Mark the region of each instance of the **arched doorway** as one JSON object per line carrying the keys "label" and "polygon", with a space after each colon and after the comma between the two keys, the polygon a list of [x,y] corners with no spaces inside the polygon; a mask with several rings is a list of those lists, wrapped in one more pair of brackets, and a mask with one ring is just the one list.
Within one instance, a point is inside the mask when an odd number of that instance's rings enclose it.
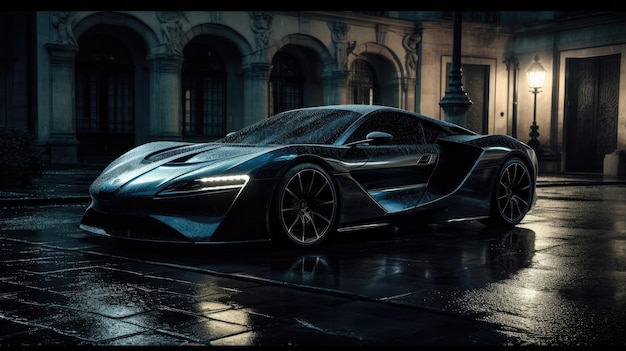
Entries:
{"label": "arched doorway", "polygon": [[378,104],[378,92],[376,75],[373,68],[366,60],[357,59],[352,62],[351,67],[348,85],[348,96],[347,101],[351,104],[364,104],[369,105]]}
{"label": "arched doorway", "polygon": [[76,101],[76,136],[79,142],[77,153],[79,161],[87,161],[95,159],[112,159],[134,146],[134,67],[131,54],[126,46],[112,37],[101,33],[87,33],[78,40],[79,50],[76,56],[75,93]]}
{"label": "arched doorway", "polygon": [[274,57],[272,61],[273,68],[272,69],[269,82],[269,114],[272,115],[284,111],[301,107],[303,106],[303,90],[304,78],[301,66],[295,57],[286,52],[278,52]]}
{"label": "arched doorway", "polygon": [[226,71],[224,63],[217,51],[205,44],[192,42],[184,48],[184,60],[182,71],[183,134],[186,139],[199,137],[212,139],[223,137],[226,133]]}

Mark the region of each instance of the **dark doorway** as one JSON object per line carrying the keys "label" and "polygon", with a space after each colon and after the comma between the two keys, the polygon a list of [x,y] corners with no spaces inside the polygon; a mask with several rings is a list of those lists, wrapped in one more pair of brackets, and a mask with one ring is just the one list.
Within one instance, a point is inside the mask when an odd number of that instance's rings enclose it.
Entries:
{"label": "dark doorway", "polygon": [[604,156],[617,148],[617,130],[620,70],[620,54],[588,58],[570,58],[566,60],[565,101],[566,101],[564,119],[566,154],[566,162],[565,169],[569,172],[602,172]]}
{"label": "dark doorway", "polygon": [[348,103],[355,104],[363,104],[370,105],[378,103],[378,92],[377,85],[378,85],[375,72],[371,65],[367,61],[360,59],[355,59],[352,64],[349,78],[348,95]]}
{"label": "dark doorway", "polygon": [[126,47],[112,37],[100,34],[84,35],[79,41],[80,49],[76,57],[76,135],[79,142],[78,151],[78,160],[107,159],[112,159],[134,146],[134,68],[130,53]]}
{"label": "dark doorway", "polygon": [[195,41],[188,44],[184,51],[184,60],[182,69],[183,105],[183,134],[185,138],[206,137],[213,139],[226,135],[226,85],[227,77],[224,63],[218,52],[211,47],[200,42]]}
{"label": "dark doorway", "polygon": [[[488,122],[489,110],[488,106],[489,98],[489,90],[490,66],[486,65],[466,64],[462,64],[462,78],[463,88],[466,92],[472,103],[466,114],[466,125],[463,126],[477,133],[488,134]],[[449,63],[446,68],[446,77],[448,77],[451,69],[451,64]]]}
{"label": "dark doorway", "polygon": [[288,110],[303,107],[304,96],[304,78],[302,68],[297,59],[292,55],[286,52],[278,52],[274,57],[272,63],[272,69],[269,82],[269,114],[271,115]]}

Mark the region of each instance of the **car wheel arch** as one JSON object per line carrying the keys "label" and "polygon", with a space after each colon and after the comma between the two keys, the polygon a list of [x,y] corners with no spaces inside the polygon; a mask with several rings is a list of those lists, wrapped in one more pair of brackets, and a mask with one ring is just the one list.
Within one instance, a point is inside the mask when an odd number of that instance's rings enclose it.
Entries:
{"label": "car wheel arch", "polygon": [[[333,229],[325,236],[327,237],[335,232],[340,216],[340,190],[332,169],[324,160],[319,157],[312,155],[306,155],[292,160],[281,169],[277,176],[277,180],[271,192],[272,196],[268,200],[266,210],[266,229],[270,237],[274,241],[280,244],[284,244],[287,240],[280,235],[279,231],[283,230],[279,226],[278,219],[276,213],[280,196],[279,192],[281,187],[281,183],[285,176],[291,171],[301,166],[309,164],[319,168],[324,171],[328,179],[332,184],[333,191],[335,195],[335,209]],[[317,244],[309,246],[317,246]],[[300,245],[303,247],[307,245]]]}
{"label": "car wheel arch", "polygon": [[[490,217],[480,221],[484,224],[494,226],[506,226],[517,225],[526,215],[532,207],[532,201],[534,196],[536,196],[536,178],[534,173],[532,163],[525,154],[518,152],[513,152],[508,157],[504,158],[497,168],[494,177],[489,198],[490,200],[489,209]],[[506,168],[517,162],[521,163],[524,167],[529,177],[528,183],[531,188],[528,198],[529,203],[525,209],[521,218],[508,220],[503,218],[504,217],[503,210],[499,208],[498,201],[498,188],[501,177]]]}

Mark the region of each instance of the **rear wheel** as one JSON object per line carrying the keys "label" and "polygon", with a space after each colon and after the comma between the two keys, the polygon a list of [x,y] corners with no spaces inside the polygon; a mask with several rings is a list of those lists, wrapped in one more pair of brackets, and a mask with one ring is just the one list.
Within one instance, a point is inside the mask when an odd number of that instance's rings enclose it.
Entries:
{"label": "rear wheel", "polygon": [[534,189],[532,176],[526,164],[520,159],[516,157],[507,160],[499,172],[494,185],[494,192],[492,197],[491,210],[491,214],[486,224],[512,226],[520,223],[531,208]]}
{"label": "rear wheel", "polygon": [[282,239],[286,239],[289,243],[301,247],[310,247],[317,246],[333,232],[336,226],[338,207],[337,192],[330,176],[324,169],[314,163],[303,163],[292,168],[282,178],[277,189],[274,211],[278,232]]}

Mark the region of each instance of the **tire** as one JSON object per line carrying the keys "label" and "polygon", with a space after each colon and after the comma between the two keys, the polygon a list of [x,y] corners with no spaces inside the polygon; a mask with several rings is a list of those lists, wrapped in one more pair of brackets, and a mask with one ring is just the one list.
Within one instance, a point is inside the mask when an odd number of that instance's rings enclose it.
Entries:
{"label": "tire", "polygon": [[483,223],[488,225],[503,226],[514,226],[520,223],[531,208],[535,189],[532,176],[527,165],[520,158],[514,157],[505,162],[499,171],[494,186],[490,208],[490,218]]}
{"label": "tire", "polygon": [[321,167],[312,163],[304,163],[291,168],[282,178],[277,187],[274,206],[274,218],[276,225],[274,229],[282,240],[298,247],[313,247],[318,245],[322,242],[335,230],[338,214],[338,197],[336,188],[329,174]]}

